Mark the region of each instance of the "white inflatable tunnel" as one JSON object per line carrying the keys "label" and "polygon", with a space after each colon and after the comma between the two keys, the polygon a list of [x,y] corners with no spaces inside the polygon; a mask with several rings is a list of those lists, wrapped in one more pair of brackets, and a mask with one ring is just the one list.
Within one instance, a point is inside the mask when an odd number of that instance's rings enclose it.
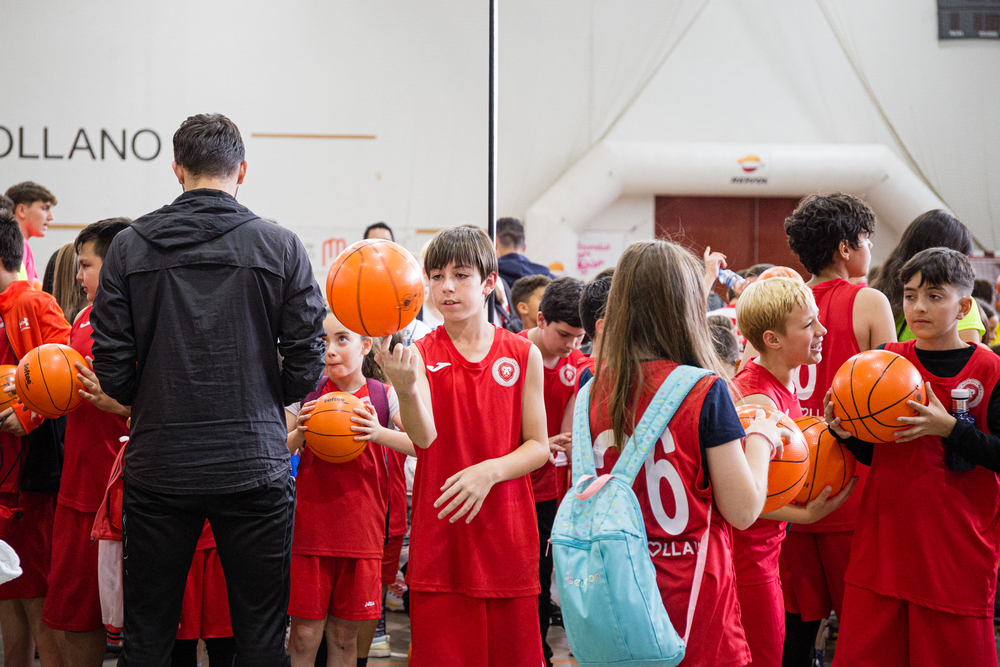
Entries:
{"label": "white inflatable tunnel", "polygon": [[622,196],[796,197],[814,193],[843,191],[863,198],[872,206],[881,225],[887,226],[895,238],[919,213],[946,206],[888,147],[878,144],[753,144],[601,142],[592,149],[527,209],[525,221],[529,247],[566,266],[575,266],[575,245],[566,242],[588,228],[588,223]]}

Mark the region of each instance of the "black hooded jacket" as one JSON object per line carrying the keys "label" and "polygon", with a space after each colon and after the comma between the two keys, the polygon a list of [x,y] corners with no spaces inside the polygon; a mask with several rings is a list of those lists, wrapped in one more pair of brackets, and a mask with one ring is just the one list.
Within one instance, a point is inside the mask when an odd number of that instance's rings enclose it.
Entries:
{"label": "black hooded jacket", "polygon": [[131,439],[125,454],[124,478],[149,491],[178,494],[229,493],[254,488],[288,473],[289,462],[283,406],[300,400],[315,388],[323,370],[323,335],[324,303],[304,247],[292,232],[259,218],[223,191],[204,189],[185,192],[171,204],[142,217],[115,237],[105,259],[92,313],[94,370],[106,394],[132,409]]}

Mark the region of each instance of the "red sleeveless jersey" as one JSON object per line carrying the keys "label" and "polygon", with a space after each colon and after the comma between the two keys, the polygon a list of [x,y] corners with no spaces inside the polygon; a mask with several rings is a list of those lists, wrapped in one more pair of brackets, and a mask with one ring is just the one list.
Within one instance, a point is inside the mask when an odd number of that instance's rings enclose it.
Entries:
{"label": "red sleeveless jersey", "polygon": [[[120,438],[129,434],[125,418],[100,410],[85,399],[78,408],[68,414],[64,442],[64,463],[58,498],[58,503],[83,512],[95,512],[99,509],[106,491],[107,481],[122,443]],[[72,327],[70,335],[70,346],[85,357],[92,356],[92,344],[90,320],[91,306],[88,306],[78,317]]]}
{"label": "red sleeveless jersey", "polygon": [[415,343],[427,370],[437,436],[427,449],[417,448],[417,464],[414,481],[411,535],[407,581],[415,591],[458,593],[473,597],[508,598],[536,595],[540,592],[538,573],[539,538],[530,475],[494,485],[473,521],[467,524],[464,517],[453,523],[436,517],[441,510],[433,507],[447,478],[472,465],[509,454],[522,445],[521,424],[523,387],[531,342],[500,328],[495,328],[493,345],[483,361],[471,363],[456,349],[443,325]]}
{"label": "red sleeveless jersey", "polygon": [[[798,375],[793,377],[804,413],[823,418],[823,398],[831,386],[836,373],[844,362],[861,351],[857,343],[853,323],[853,309],[857,294],[866,286],[853,284],[842,278],[816,284],[812,289],[819,313],[819,320],[827,330],[823,342],[822,359],[818,364],[801,366]],[[851,496],[840,508],[812,524],[793,524],[791,530],[797,532],[837,532],[854,530],[864,486],[869,470],[867,466],[858,465],[855,473],[859,479]]]}
{"label": "red sleeveless jersey", "polygon": [[[561,433],[562,421],[566,406],[576,391],[577,366],[585,356],[578,350],[573,350],[567,357],[560,359],[553,369],[544,368],[544,388],[547,434],[550,438]],[[531,473],[532,489],[536,503],[558,499],[556,469],[552,462],[547,462],[543,467]],[[527,330],[517,334],[527,339]]]}
{"label": "red sleeveless jersey", "polygon": [[[318,458],[307,445],[301,449],[301,458],[296,479],[296,501],[292,553],[298,555],[308,555],[371,559],[382,558],[385,536],[386,500],[388,493],[388,479],[383,445],[369,441],[363,453],[351,461],[343,463],[334,463]],[[370,405],[367,383],[353,394],[366,405]],[[329,379],[322,394],[341,390]]]}
{"label": "red sleeveless jersey", "polygon": [[[708,503],[712,497],[712,487],[703,465],[699,440],[699,421],[704,400],[712,384],[720,379],[710,376],[700,380],[683,401],[632,485],[643,514],[650,554],[656,570],[658,587],[674,627],[683,633],[696,562],[696,548],[706,525]],[[749,663],[750,655],[741,623],[734,575],[731,527],[716,508],[713,512],[708,556],[701,590],[693,620],[693,625],[684,662],[685,666],[743,665]],[[620,454],[613,444],[610,417],[600,406],[606,406],[610,389],[602,375],[601,387],[592,387],[590,419],[597,475],[610,473]],[[647,381],[636,406],[639,416],[647,408],[657,390],[677,364],[667,361],[643,362],[643,371]],[[631,414],[625,423],[632,424]]]}
{"label": "red sleeveless jersey", "polygon": [[[778,562],[781,544],[786,533],[787,522],[779,522],[767,519],[758,519],[747,530],[733,530],[734,558],[737,584],[741,586],[757,585],[771,582],[779,578]],[[798,398],[775,378],[772,373],[757,363],[756,359],[751,361],[732,379],[740,397],[756,394],[767,395],[783,413],[795,420],[803,414]]]}
{"label": "red sleeveless jersey", "polygon": [[[980,465],[970,471],[947,471],[944,462],[945,452],[941,437],[926,436],[912,442],[875,444],[873,459],[853,540],[850,563],[845,580],[852,585],[949,613],[981,617],[992,617],[1000,548],[1000,476]],[[951,406],[950,390],[961,387],[973,390],[969,408],[979,430],[987,432],[987,410],[990,397],[1000,377],[1000,357],[979,344],[963,370],[953,378],[941,378],[928,373],[915,354],[915,340],[885,345],[885,349],[902,355],[915,365],[944,406]]]}

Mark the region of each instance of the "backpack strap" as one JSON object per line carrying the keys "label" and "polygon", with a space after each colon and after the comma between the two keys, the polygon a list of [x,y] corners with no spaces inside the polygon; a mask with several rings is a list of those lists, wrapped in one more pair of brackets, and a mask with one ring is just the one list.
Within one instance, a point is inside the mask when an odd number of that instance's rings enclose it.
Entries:
{"label": "backpack strap", "polygon": [[593,445],[591,437],[590,420],[590,398],[593,381],[592,377],[579,392],[574,408],[572,446],[572,477],[574,484],[574,489],[584,478],[591,479],[596,477],[596,470],[593,454]]}
{"label": "backpack strap", "polygon": [[379,422],[383,428],[389,428],[389,406],[386,386],[382,383],[371,378],[366,379],[369,397]]}
{"label": "backpack strap", "polygon": [[666,428],[679,406],[693,387],[703,377],[712,373],[711,371],[691,366],[680,365],[673,370],[657,391],[625,446],[611,473],[616,477],[631,486],[639,470],[644,464],[649,453]]}
{"label": "backpack strap", "polygon": [[315,400],[319,398],[323,395],[323,391],[329,379],[329,377],[325,375],[320,379],[317,389],[312,392],[303,399],[302,404]]}

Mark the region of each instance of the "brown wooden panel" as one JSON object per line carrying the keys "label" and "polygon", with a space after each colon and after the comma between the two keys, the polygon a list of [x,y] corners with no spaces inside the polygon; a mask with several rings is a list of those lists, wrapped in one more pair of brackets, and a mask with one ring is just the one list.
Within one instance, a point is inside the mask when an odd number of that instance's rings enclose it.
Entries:
{"label": "brown wooden panel", "polygon": [[801,198],[761,198],[757,200],[758,206],[759,231],[758,236],[758,262],[765,262],[790,267],[798,271],[807,281],[810,275],[790,251],[784,229],[784,219],[791,215]]}

